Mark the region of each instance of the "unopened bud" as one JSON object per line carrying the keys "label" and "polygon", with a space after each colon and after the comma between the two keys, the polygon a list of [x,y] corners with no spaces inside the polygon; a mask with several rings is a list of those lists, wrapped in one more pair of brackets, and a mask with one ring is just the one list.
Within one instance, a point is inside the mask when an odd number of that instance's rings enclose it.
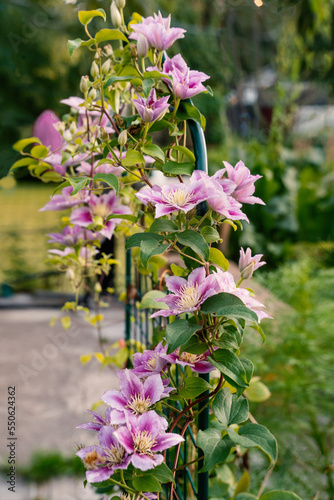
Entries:
{"label": "unopened bud", "polygon": [[137,48],[135,44],[131,44],[130,47],[130,54],[131,58],[136,59],[137,57]]}
{"label": "unopened bud", "polygon": [[104,46],[104,50],[107,55],[109,56],[113,56],[113,49],[111,45],[109,44],[108,44]]}
{"label": "unopened bud", "polygon": [[252,261],[242,270],[241,275],[242,280],[246,280],[251,278],[253,274],[255,265],[256,264]]}
{"label": "unopened bud", "polygon": [[99,294],[102,292],[102,287],[100,283],[98,282],[96,282],[94,287],[94,291]]}
{"label": "unopened bud", "polygon": [[118,128],[124,128],[126,124],[125,123],[124,119],[119,114],[115,114],[114,117],[114,118],[116,122],[116,126],[117,124]]}
{"label": "unopened bud", "polygon": [[99,69],[97,64],[94,60],[91,66],[91,70],[90,72],[93,78],[96,79],[99,74]]}
{"label": "unopened bud", "polygon": [[72,134],[75,134],[77,130],[76,124],[73,120],[73,122],[71,122],[69,129]]}
{"label": "unopened bud", "polygon": [[109,139],[109,135],[106,130],[102,127],[98,127],[97,125],[98,136],[101,140],[106,141]]}
{"label": "unopened bud", "polygon": [[142,58],[147,56],[147,55],[149,48],[149,44],[147,39],[143,34],[139,33],[138,35],[137,44],[137,50],[138,56]]}
{"label": "unopened bud", "polygon": [[111,20],[113,25],[117,28],[118,28],[122,25],[122,21],[120,13],[115,2],[116,1],[112,1],[110,8]]}
{"label": "unopened bud", "polygon": [[110,69],[111,63],[110,59],[107,59],[103,64],[101,69],[103,74],[107,74],[108,73]]}
{"label": "unopened bud", "polygon": [[68,128],[63,134],[63,138],[67,141],[68,141],[68,142],[72,140],[72,134]]}
{"label": "unopened bud", "polygon": [[53,125],[56,130],[60,133],[64,133],[65,129],[65,123],[61,121],[54,123]]}
{"label": "unopened bud", "polygon": [[119,145],[124,146],[127,142],[127,130],[123,130],[119,135],[118,137],[118,141]]}
{"label": "unopened bud", "polygon": [[121,9],[121,8],[123,9],[125,7],[126,1],[127,0],[115,0],[115,2],[118,8]]}
{"label": "unopened bud", "polygon": [[88,76],[82,76],[80,82],[80,91],[85,94],[88,90]]}
{"label": "unopened bud", "polygon": [[103,228],[104,224],[103,217],[99,215],[98,215],[94,217],[93,220],[94,223],[97,228],[97,230],[101,230]]}
{"label": "unopened bud", "polygon": [[97,95],[96,89],[92,88],[89,93],[88,95],[88,99],[89,97],[93,102],[96,99]]}
{"label": "unopened bud", "polygon": [[66,272],[66,276],[70,281],[74,281],[75,277],[75,274],[73,269],[72,268],[68,268]]}

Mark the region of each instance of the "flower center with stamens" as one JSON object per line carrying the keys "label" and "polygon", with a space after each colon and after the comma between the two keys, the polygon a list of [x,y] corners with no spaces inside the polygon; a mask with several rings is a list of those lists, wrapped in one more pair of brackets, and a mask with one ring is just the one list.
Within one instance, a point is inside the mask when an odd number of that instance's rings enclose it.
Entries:
{"label": "flower center with stamens", "polygon": [[115,465],[123,462],[124,454],[125,454],[125,450],[121,445],[117,445],[117,444],[107,449],[104,449],[105,454],[106,452],[106,457],[105,461],[110,465]]}
{"label": "flower center with stamens", "polygon": [[146,412],[151,405],[151,401],[149,397],[146,398],[146,400],[143,396],[137,395],[133,395],[135,396],[131,396],[131,403],[129,403],[126,407],[132,410],[136,415]]}
{"label": "flower center with stamens", "polygon": [[147,431],[143,431],[138,433],[133,437],[135,452],[137,452],[140,454],[144,454],[153,455],[153,453],[151,449],[157,442],[153,436]]}
{"label": "flower center with stamens", "polygon": [[102,457],[97,451],[93,450],[93,451],[87,453],[84,459],[83,458],[83,463],[86,468],[86,469],[90,470],[94,469],[99,465],[105,462],[105,457]]}
{"label": "flower center with stamens", "polygon": [[197,284],[192,286],[187,285],[183,285],[179,290],[178,295],[180,295],[179,299],[177,301],[177,306],[181,309],[187,310],[193,308],[197,306],[200,299],[200,294],[198,289],[198,285]]}
{"label": "flower center with stamens", "polygon": [[156,356],[152,356],[146,363],[147,369],[152,371],[156,368],[157,362],[157,358]]}
{"label": "flower center with stamens", "polygon": [[193,364],[197,362],[201,359],[201,356],[199,356],[186,352],[182,352],[180,356],[180,359],[181,361]]}
{"label": "flower center with stamens", "polygon": [[193,192],[188,192],[187,190],[183,189],[176,189],[168,192],[169,193],[164,193],[165,200],[172,206],[181,207],[185,206],[191,199],[193,194]]}
{"label": "flower center with stamens", "polygon": [[109,215],[110,215],[111,212],[109,207],[103,204],[99,204],[91,208],[94,215],[95,216],[100,216],[104,219]]}

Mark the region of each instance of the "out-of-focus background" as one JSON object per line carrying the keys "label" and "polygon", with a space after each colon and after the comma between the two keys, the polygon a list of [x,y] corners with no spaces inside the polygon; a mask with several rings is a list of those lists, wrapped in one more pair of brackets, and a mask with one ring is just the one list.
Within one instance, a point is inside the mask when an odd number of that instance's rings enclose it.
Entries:
{"label": "out-of-focus background", "polygon": [[[263,176],[256,184],[256,195],[265,200],[266,206],[248,206],[246,212],[251,222],[241,233],[226,235],[225,247],[229,258],[237,262],[239,246],[251,246],[253,253],[263,253],[268,266],[256,272],[255,279],[272,298],[281,300],[277,317],[263,326],[268,339],[263,347],[257,337],[245,342],[245,352],[255,360],[256,373],[273,393],[267,401],[252,404],[252,410],[259,422],[269,427],[279,440],[280,458],[270,483],[271,488],[292,489],[304,499],[318,498],[326,500],[334,498],[333,428],[334,364],[333,335],[334,313],[334,112],[334,0],[248,0],[149,0],[141,1],[127,0],[126,12],[138,11],[144,17],[160,10],[163,16],[172,13],[172,25],[185,28],[188,34],[170,49],[169,56],[181,52],[190,67],[209,74],[214,96],[200,95],[193,100],[207,119],[206,135],[211,173],[222,167],[222,159],[234,164],[241,159],[255,173]],[[17,157],[11,146],[17,140],[31,135],[33,122],[44,109],[52,109],[60,116],[68,110],[59,101],[71,95],[79,95],[80,76],[89,72],[91,61],[86,50],[80,49],[69,57],[66,40],[83,37],[83,29],[77,20],[77,10],[104,7],[108,13],[109,5],[106,1],[12,0],[0,3],[0,136],[0,246],[0,299],[4,324],[14,324],[5,304],[30,305],[29,294],[33,293],[35,304],[53,306],[55,293],[68,292],[64,279],[45,264],[47,247],[45,234],[57,229],[58,213],[37,211],[48,199],[55,186],[33,181],[22,168],[15,175],[16,181],[5,176]],[[21,478],[40,485],[51,477],[50,471],[61,470],[63,475],[76,475],[68,450],[52,451],[58,447],[51,441],[46,454],[30,460],[27,452]],[[15,329],[34,329],[26,317]],[[118,271],[116,286],[122,292],[123,275]],[[31,452],[43,447],[32,443]],[[264,464],[260,460],[254,467],[260,470]],[[47,490],[40,497],[49,499]]]}

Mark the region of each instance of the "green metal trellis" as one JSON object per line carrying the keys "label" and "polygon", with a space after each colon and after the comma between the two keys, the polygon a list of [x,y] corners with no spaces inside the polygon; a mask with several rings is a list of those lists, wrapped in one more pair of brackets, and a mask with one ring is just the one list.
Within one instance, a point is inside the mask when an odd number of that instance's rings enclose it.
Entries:
{"label": "green metal trellis", "polygon": [[[142,276],[135,267],[133,262],[131,248],[126,253],[126,286],[127,292],[125,334],[125,339],[134,353],[138,342],[146,348],[150,348],[152,345],[154,327],[158,325],[160,319],[150,320],[149,317],[152,311],[147,309],[143,310],[139,310],[136,306],[136,302],[141,299],[146,292],[152,289],[152,282],[149,276]],[[189,466],[177,472],[176,477],[176,491],[177,497],[181,500],[195,499],[202,500],[208,500],[208,484],[209,476],[207,472],[201,473],[196,475],[193,470],[200,470],[203,464],[201,459],[192,470]],[[193,120],[187,120],[192,139],[194,152],[196,160],[195,168],[207,173],[208,169],[207,154],[206,144],[203,130],[197,122]],[[180,450],[180,459],[183,463],[187,463],[191,449],[195,449],[196,443],[195,438],[190,427],[188,427],[185,436],[185,440]],[[209,407],[203,402],[205,408],[200,413],[198,419],[198,428],[205,431],[209,426]],[[204,202],[197,207],[198,214],[202,215],[206,208]],[[209,381],[209,373],[201,375],[204,380]],[[167,462],[172,463],[172,457],[167,453]],[[175,377],[179,376],[178,370]],[[198,408],[201,410],[201,403]],[[189,446],[192,442],[193,447]]]}

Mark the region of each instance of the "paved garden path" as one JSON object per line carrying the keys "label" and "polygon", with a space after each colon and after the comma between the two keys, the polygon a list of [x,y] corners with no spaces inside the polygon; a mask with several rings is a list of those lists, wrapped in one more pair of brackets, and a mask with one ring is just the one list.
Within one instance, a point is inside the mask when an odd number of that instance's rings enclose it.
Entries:
{"label": "paved garden path", "polygon": [[[118,380],[115,374],[116,370],[100,369],[98,363],[95,359],[84,366],[79,362],[80,355],[98,351],[96,333],[93,327],[74,316],[72,327],[65,332],[58,322],[53,328],[49,326],[50,319],[58,312],[54,309],[4,309],[0,310],[0,373],[1,457],[1,463],[7,463],[9,449],[6,445],[8,435],[7,426],[7,388],[15,385],[16,397],[16,416],[17,426],[15,448],[17,463],[28,464],[32,453],[37,450],[57,450],[68,456],[75,454],[76,443],[94,444],[94,434],[75,428],[78,424],[89,420],[89,415],[84,411],[92,406],[107,389],[118,388]],[[31,500],[37,497],[49,500],[90,500],[96,497],[89,488],[84,491],[81,481],[67,479],[49,482],[38,493],[33,485],[18,484],[16,493],[9,492],[5,481],[2,476],[0,486],[0,500]],[[124,337],[124,312],[122,306],[115,302],[110,310],[105,312],[106,324],[104,335],[110,344]],[[253,282],[248,285],[257,290],[257,298],[266,304],[269,312],[274,315],[273,299],[267,290]],[[236,266],[232,266],[233,273],[237,273]]]}

